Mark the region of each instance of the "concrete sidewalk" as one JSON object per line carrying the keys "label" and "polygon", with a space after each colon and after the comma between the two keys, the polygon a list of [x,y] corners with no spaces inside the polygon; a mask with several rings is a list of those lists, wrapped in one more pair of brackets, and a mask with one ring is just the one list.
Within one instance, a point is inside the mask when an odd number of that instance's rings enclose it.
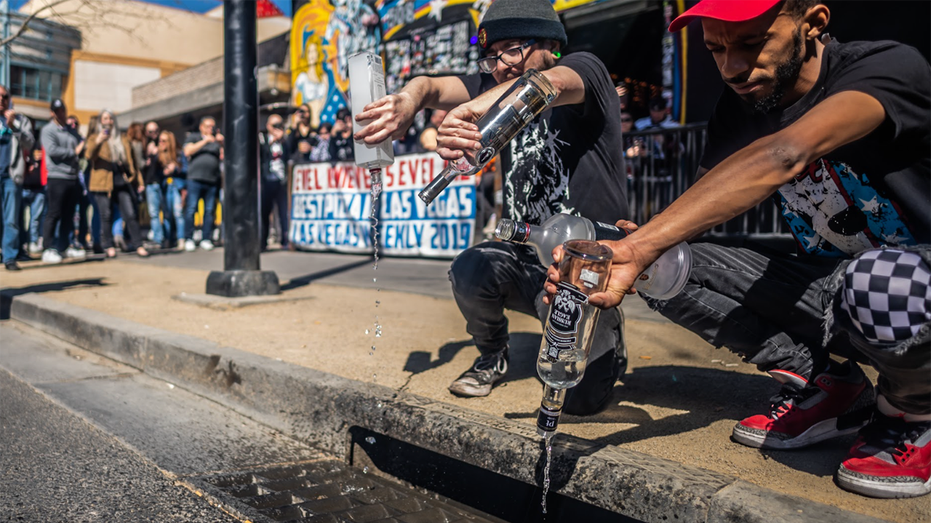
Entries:
{"label": "concrete sidewalk", "polygon": [[[533,366],[541,331],[537,319],[518,314],[511,315],[512,357],[510,376],[488,398],[466,399],[451,396],[445,388],[478,354],[472,347],[446,281],[447,260],[382,259],[374,271],[370,257],[344,255],[278,252],[263,255],[263,268],[278,271],[288,301],[218,310],[176,300],[176,295],[203,293],[207,271],[222,269],[222,252],[157,255],[145,260],[132,257],[46,267],[31,264],[21,273],[2,273],[5,313],[12,298],[12,316],[77,344],[127,362],[222,401],[237,403],[259,419],[319,445],[345,452],[345,437],[336,435],[341,424],[357,425],[428,447],[439,433],[445,439],[433,450],[529,483],[537,482],[539,446],[532,429],[541,391]],[[634,295],[625,302],[630,367],[606,411],[588,418],[565,416],[554,450],[556,487],[563,494],[643,520],[680,519],[691,521],[780,519],[806,521],[857,520],[857,514],[896,521],[931,521],[930,500],[874,500],[846,493],[833,484],[832,475],[853,439],[827,443],[796,452],[762,452],[729,441],[730,430],[738,419],[762,411],[777,385],[726,350],[717,350],[647,309]],[[287,375],[293,393],[256,400],[275,391],[270,374]],[[209,379],[185,366],[200,361],[212,369]],[[334,423],[332,431],[319,430],[325,419]],[[338,412],[324,414],[313,401]]]}

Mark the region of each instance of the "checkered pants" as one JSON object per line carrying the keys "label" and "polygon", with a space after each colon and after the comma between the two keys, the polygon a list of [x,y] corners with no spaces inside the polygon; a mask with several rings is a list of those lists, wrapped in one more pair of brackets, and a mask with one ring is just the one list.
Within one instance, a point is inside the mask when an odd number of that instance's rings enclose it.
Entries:
{"label": "checkered pants", "polygon": [[841,263],[829,279],[836,290],[833,309],[833,322],[828,318],[829,335],[842,332],[849,336],[851,343],[869,358],[880,374],[878,390],[895,407],[910,413],[919,414],[931,414],[931,246],[869,250],[848,261]]}

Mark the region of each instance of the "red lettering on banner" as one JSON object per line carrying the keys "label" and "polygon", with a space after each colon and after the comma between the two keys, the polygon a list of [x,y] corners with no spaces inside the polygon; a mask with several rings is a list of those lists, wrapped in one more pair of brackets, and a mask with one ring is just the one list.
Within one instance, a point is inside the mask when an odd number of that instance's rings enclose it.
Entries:
{"label": "red lettering on banner", "polygon": [[400,163],[395,163],[388,166],[383,169],[383,183],[384,187],[389,188],[394,186],[395,182],[395,170],[394,172],[395,165],[398,165]]}

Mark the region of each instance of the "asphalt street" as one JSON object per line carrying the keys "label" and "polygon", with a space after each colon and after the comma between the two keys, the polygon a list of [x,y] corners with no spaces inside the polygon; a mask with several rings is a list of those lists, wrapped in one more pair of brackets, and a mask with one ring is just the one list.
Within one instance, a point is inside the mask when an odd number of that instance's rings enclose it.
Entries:
{"label": "asphalt street", "polygon": [[[3,358],[0,373],[0,438],[3,442],[3,450],[0,454],[0,502],[4,520],[31,522],[97,522],[124,521],[231,522],[236,520],[212,506],[189,490],[177,484],[146,458],[9,372],[9,354],[15,349],[31,350],[35,348],[3,325]],[[93,378],[87,375],[58,373],[46,367],[42,373],[27,373],[30,377],[48,385]]]}
{"label": "asphalt street", "polygon": [[468,521],[490,523],[498,520],[449,501],[431,497],[349,465],[204,398],[120,364],[72,346],[15,322],[0,322],[0,441],[4,442],[0,458],[0,520],[34,522],[170,522],[295,521],[331,522],[344,521],[398,521],[421,523]]}

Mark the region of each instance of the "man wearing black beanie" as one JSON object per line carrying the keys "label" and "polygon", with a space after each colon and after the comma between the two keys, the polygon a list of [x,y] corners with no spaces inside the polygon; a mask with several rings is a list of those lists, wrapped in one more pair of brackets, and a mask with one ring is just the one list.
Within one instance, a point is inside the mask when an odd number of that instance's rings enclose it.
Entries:
{"label": "man wearing black beanie", "polygon": [[[538,224],[557,213],[577,214],[596,221],[612,223],[628,214],[617,94],[605,66],[590,53],[573,53],[561,58],[560,50],[568,44],[565,30],[549,0],[497,0],[487,9],[478,28],[478,43],[484,55],[477,64],[483,73],[459,77],[416,77],[399,92],[371,103],[356,119],[374,121],[354,135],[370,144],[403,136],[418,111],[424,108],[451,110],[439,129],[437,152],[448,161],[462,156],[464,149],[475,148],[480,135],[474,123],[500,95],[529,68],[539,70],[553,85],[559,94],[549,108],[526,127],[501,153],[503,168],[504,218]],[[486,242],[465,250],[453,262],[449,273],[455,298],[481,355],[472,366],[450,385],[450,391],[459,396],[486,396],[507,371],[509,334],[505,308],[533,315],[544,321],[548,310],[542,300],[545,271],[534,251],[525,246],[502,242]],[[607,404],[615,383],[627,365],[620,308],[604,312],[599,319],[584,380],[567,395],[564,411],[577,415],[595,413]]]}

